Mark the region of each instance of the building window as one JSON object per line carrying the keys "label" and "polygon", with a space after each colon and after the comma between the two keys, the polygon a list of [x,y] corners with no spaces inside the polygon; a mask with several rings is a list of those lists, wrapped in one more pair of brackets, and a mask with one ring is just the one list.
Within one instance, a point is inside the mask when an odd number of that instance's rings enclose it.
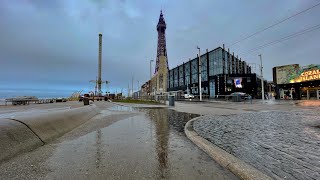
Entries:
{"label": "building window", "polygon": [[178,70],[179,68],[179,86],[183,86],[184,84],[184,78],[183,65],[179,66]]}
{"label": "building window", "polygon": [[174,87],[178,87],[178,68],[175,68],[174,71]]}
{"label": "building window", "polygon": [[219,74],[223,74],[223,70],[222,57],[222,50],[223,49],[219,48],[215,50],[210,52],[209,55],[209,76],[213,76]]}
{"label": "building window", "polygon": [[222,49],[219,48],[218,51],[216,61],[215,59],[216,65],[216,71],[217,73],[215,74],[223,74],[223,64],[222,53]]}
{"label": "building window", "polygon": [[170,84],[169,85],[171,89],[173,86],[173,70],[170,70],[169,75],[169,80]]}
{"label": "building window", "polygon": [[198,63],[197,58],[191,61],[191,83],[198,83]]}
{"label": "building window", "polygon": [[229,62],[228,56],[228,52],[226,51],[224,51],[225,59],[225,74],[229,74],[229,66],[228,68],[229,65],[228,60]]}
{"label": "building window", "polygon": [[213,76],[214,74],[214,70],[213,72],[214,68],[214,60],[215,56],[214,58],[215,54],[214,51],[211,51],[209,54],[209,76]]}
{"label": "building window", "polygon": [[207,58],[206,53],[205,55],[201,56],[200,60],[201,58],[201,81],[208,81],[207,74]]}
{"label": "building window", "polygon": [[184,65],[185,69],[184,74],[185,72],[185,85],[191,84],[190,83],[190,62],[189,62]]}

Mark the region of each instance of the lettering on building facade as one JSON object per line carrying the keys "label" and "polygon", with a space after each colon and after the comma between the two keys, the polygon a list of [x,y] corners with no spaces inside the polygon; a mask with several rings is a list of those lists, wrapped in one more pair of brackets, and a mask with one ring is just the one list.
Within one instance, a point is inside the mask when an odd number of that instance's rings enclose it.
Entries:
{"label": "lettering on building facade", "polygon": [[301,71],[300,71],[299,75],[295,78],[291,80],[290,79],[290,83],[295,83],[309,81],[320,80],[320,68],[314,68],[312,69],[304,69]]}
{"label": "lettering on building facade", "polygon": [[302,73],[301,72],[300,79],[301,77],[301,81],[307,81],[320,79],[320,70],[319,69],[315,70],[306,71]]}

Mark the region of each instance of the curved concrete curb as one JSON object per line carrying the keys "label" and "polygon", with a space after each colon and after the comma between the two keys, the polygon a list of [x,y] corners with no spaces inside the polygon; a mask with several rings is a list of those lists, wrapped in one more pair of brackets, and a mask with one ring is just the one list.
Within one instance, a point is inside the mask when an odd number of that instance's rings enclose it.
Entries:
{"label": "curved concrete curb", "polygon": [[38,113],[33,115],[27,116],[17,116],[13,118],[7,119],[0,119],[0,162],[8,159],[18,154],[19,153],[32,150],[54,139],[59,137],[86,122],[98,114],[101,110],[95,105],[91,105],[83,107],[56,111],[52,112],[48,112]]}
{"label": "curved concrete curb", "polygon": [[193,126],[194,121],[198,120],[201,116],[196,118],[195,118],[187,122],[185,126],[185,133],[188,138],[204,151],[210,156],[217,162],[221,165],[229,170],[237,176],[242,179],[249,180],[269,180],[273,179],[271,178],[255,168],[239,159],[225,151],[217,146],[198,135],[197,132],[194,131]]}

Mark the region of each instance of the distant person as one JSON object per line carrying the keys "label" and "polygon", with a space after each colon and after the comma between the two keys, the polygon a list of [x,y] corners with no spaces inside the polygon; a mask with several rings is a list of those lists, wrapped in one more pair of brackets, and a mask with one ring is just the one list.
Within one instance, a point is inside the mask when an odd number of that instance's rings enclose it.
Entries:
{"label": "distant person", "polygon": [[252,97],[249,93],[248,98],[248,99],[252,105]]}
{"label": "distant person", "polygon": [[287,100],[290,96],[290,91],[288,89],[285,94],[286,96],[285,100],[286,98]]}
{"label": "distant person", "polygon": [[252,97],[249,93],[246,98],[245,96],[244,102],[245,104],[246,100],[250,101],[251,105],[252,103]]}
{"label": "distant person", "polygon": [[292,91],[292,99],[296,99],[296,95],[295,91]]}

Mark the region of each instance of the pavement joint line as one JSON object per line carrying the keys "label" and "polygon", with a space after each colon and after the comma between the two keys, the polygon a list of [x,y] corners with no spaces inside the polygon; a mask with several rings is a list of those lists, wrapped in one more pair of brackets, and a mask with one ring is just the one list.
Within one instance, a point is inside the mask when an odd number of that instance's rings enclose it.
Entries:
{"label": "pavement joint line", "polygon": [[20,123],[24,125],[29,129],[30,129],[32,133],[36,135],[38,138],[43,144],[44,146],[45,144],[45,142],[41,139],[39,135],[34,132],[32,128],[31,128],[25,123],[19,120],[11,118],[4,118],[6,119],[15,121]]}
{"label": "pavement joint line", "polygon": [[199,120],[200,117],[202,118],[205,116],[201,116],[193,119],[192,119],[186,123],[184,130],[187,137],[195,144],[201,149],[205,152],[213,159],[222,166],[229,170],[241,179],[248,180],[271,180],[272,178],[266,175],[252,166],[248,164],[236,157],[229,153],[212,143],[202,137],[195,131],[194,132],[193,125],[194,121]]}

